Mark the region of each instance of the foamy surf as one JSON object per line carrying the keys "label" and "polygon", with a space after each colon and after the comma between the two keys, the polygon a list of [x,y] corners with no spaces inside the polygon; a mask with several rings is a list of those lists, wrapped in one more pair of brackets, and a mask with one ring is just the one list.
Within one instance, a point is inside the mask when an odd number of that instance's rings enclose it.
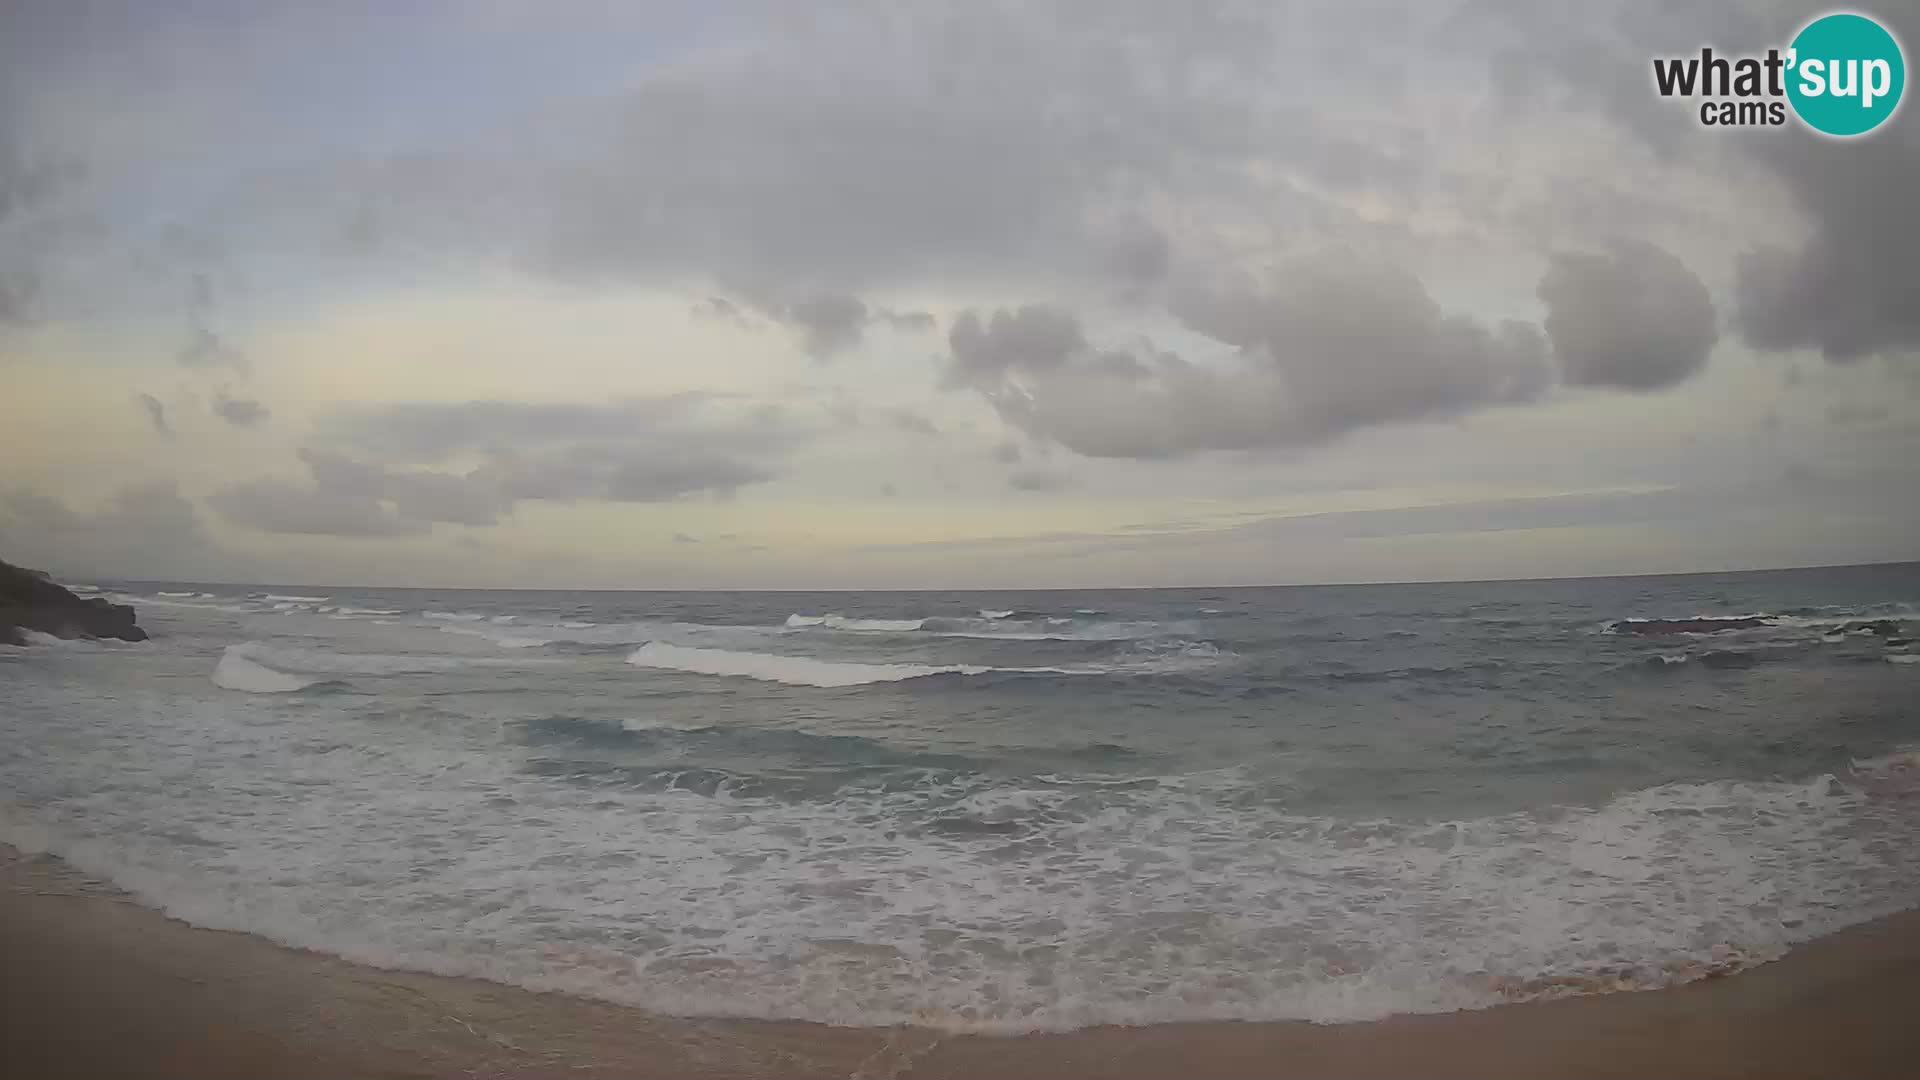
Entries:
{"label": "foamy surf", "polygon": [[[1751,577],[1430,588],[918,595],[428,593],[341,589],[324,605],[266,599],[268,585],[140,604],[156,639],[124,650],[19,648],[0,654],[0,789],[20,806],[19,833],[181,918],[384,965],[464,974],[677,1013],[1004,1032],[1197,1019],[1350,1020],[1672,984],[1757,963],[1811,937],[1909,905],[1920,895],[1920,772],[1905,734],[1916,686],[1909,627],[1852,629],[1858,615],[1920,594],[1919,568],[1873,592],[1853,579]],[[1778,612],[1774,624],[1697,637],[1598,633],[1623,616],[1678,616],[1699,610]],[[206,678],[228,649],[279,680],[345,679],[354,693],[233,692]],[[887,616],[913,631],[828,628],[826,612]]]}
{"label": "foamy surf", "polygon": [[926,619],[875,619],[851,618],[836,614],[813,616],[795,613],[788,616],[785,625],[791,628],[823,627],[829,629],[856,632],[902,633],[920,630],[925,625]]}
{"label": "foamy surf", "polygon": [[[941,821],[979,821],[976,829],[908,829],[886,800],[821,806],[598,788],[576,801],[539,799],[540,827],[527,827],[527,783],[466,757],[417,762],[351,746],[307,760],[308,778],[376,775],[401,801],[325,807],[350,819],[334,830],[295,814],[301,844],[281,843],[273,804],[227,807],[172,828],[193,843],[161,851],[92,817],[0,815],[0,836],[50,851],[194,925],[245,932],[383,967],[418,969],[604,999],[674,1015],[763,1017],[862,1026],[918,1024],[956,1032],[1011,1034],[1099,1025],[1232,1020],[1342,1022],[1677,984],[1775,959],[1790,946],[1902,907],[1861,894],[1880,873],[1844,835],[1883,845],[1913,838],[1909,820],[1884,818],[1884,803],[1833,782],[1676,784],[1627,793],[1598,807],[1448,821],[1344,820],[1187,801],[1179,784],[1121,790],[1105,814],[1079,818],[1066,791],[985,789],[942,811]],[[364,859],[365,828],[410,844],[419,799],[491,842],[448,866],[406,846],[385,859]],[[500,899],[532,887],[546,898],[541,919],[501,918]],[[648,815],[642,831],[606,827],[613,809]],[[1008,846],[1036,829],[1046,844]],[[658,859],[675,867],[669,876],[645,870]],[[146,832],[172,818],[147,811]]]}
{"label": "foamy surf", "polygon": [[647,643],[629,655],[626,662],[637,667],[665,669],[703,675],[740,677],[789,685],[828,688],[901,681],[943,674],[979,675],[995,669],[968,665],[878,664],[838,662],[802,657]]}
{"label": "foamy surf", "polygon": [[932,638],[943,637],[1017,641],[1122,641],[1195,634],[1198,629],[1188,621],[1152,622],[1082,621],[1082,615],[1071,618],[1032,615],[1016,618],[1020,613],[1013,610],[981,609],[976,617],[934,615],[899,619],[853,618],[837,614],[814,615],[799,613],[789,614],[783,624],[788,631],[825,630],[857,634],[903,634]]}
{"label": "foamy surf", "polygon": [[324,681],[323,677],[290,674],[267,666],[251,658],[242,644],[225,649],[210,676],[213,684],[227,690],[251,693],[285,693],[299,691]]}

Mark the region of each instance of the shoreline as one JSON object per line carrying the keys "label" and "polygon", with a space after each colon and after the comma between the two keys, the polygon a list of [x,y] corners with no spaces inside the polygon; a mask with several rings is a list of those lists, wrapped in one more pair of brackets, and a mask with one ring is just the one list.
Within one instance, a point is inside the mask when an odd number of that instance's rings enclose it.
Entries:
{"label": "shoreline", "polygon": [[1912,1022],[1909,1003],[1920,998],[1920,912],[1911,911],[1838,932],[1749,970],[1664,989],[1517,1003],[1480,1010],[1331,1025],[1295,1021],[1178,1023],[1014,1036],[960,1035],[919,1028],[844,1028],[799,1021],[672,1018],[613,1004],[468,979],[376,969],[241,933],[194,928],[146,907],[52,858],[0,847],[0,1016],[0,1073],[33,1076],[282,1077],[851,1077],[926,1080],[977,1076],[1214,1078],[1289,1075],[1324,1077],[1699,1077],[1908,1076],[1920,1066],[1920,1026]]}

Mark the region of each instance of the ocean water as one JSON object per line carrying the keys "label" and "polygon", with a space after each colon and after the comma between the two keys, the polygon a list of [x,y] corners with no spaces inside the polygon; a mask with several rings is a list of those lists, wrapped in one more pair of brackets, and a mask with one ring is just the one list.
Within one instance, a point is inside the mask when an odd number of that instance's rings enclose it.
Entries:
{"label": "ocean water", "polygon": [[[0,840],[61,855],[180,918],[386,966],[463,974],[675,1012],[1010,1031],[1207,1018],[1349,1020],[1677,982],[1773,958],[1792,944],[1920,901],[1920,566],[1520,583],[1002,593],[564,593],[93,583],[137,607],[154,640],[139,645],[52,642],[0,650]],[[1622,620],[1754,616],[1765,621],[1658,634]]]}

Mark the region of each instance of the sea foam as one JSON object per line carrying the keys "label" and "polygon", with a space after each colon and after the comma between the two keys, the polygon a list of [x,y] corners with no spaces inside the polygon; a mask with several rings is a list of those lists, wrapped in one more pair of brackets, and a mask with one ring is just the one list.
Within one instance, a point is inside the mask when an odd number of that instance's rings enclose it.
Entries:
{"label": "sea foam", "polygon": [[733,676],[792,685],[828,688],[901,681],[941,674],[980,675],[995,669],[968,665],[881,664],[836,662],[804,657],[680,646],[651,642],[634,651],[626,661],[637,667],[658,668],[714,676]]}
{"label": "sea foam", "polygon": [[211,675],[212,683],[224,689],[253,693],[282,693],[298,691],[323,681],[322,677],[290,674],[267,666],[248,657],[245,644],[226,648]]}

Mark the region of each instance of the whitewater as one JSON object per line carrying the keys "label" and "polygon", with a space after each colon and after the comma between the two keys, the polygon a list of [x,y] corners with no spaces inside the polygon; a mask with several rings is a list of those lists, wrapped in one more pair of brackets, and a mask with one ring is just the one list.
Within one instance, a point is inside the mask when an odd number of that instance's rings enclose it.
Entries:
{"label": "whitewater", "polygon": [[175,917],[388,967],[460,974],[689,1015],[777,1017],[1004,1032],[1200,1019],[1354,1020],[1575,993],[1654,988],[1764,961],[1798,942],[1914,905],[1920,886],[1920,566],[1508,584],[1044,593],[557,593],[97,582],[100,594],[136,605],[154,640],[136,645],[43,639],[0,651],[0,841],[57,854]]}

